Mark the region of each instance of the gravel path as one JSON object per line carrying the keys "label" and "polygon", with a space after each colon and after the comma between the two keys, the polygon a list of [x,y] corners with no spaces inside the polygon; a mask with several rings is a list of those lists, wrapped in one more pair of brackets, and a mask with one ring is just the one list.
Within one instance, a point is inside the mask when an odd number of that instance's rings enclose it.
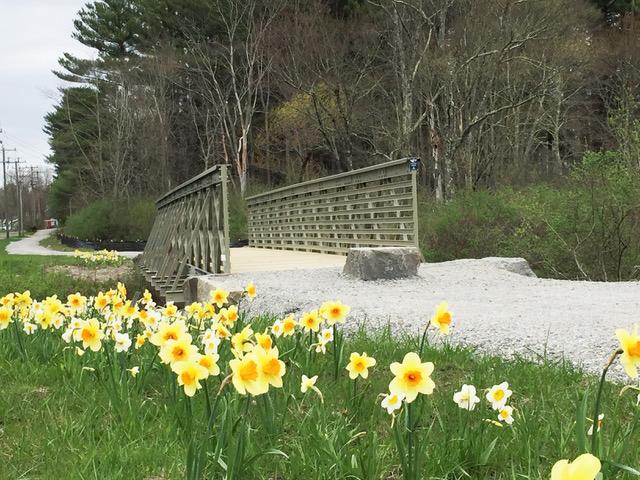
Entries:
{"label": "gravel path", "polygon": [[[18,255],[35,255],[48,256],[52,255],[57,256],[73,256],[73,252],[69,251],[60,251],[47,248],[40,245],[39,242],[52,234],[56,229],[42,229],[44,230],[39,230],[32,235],[16,241],[11,242],[7,245],[6,250],[9,254]],[[130,258],[136,257],[141,252],[119,252],[120,255]]]}
{"label": "gravel path", "polygon": [[[447,300],[454,316],[451,341],[474,345],[484,351],[501,355],[521,355],[538,359],[545,354],[554,359],[566,358],[590,372],[599,372],[617,343],[614,332],[617,327],[630,328],[634,322],[640,322],[640,282],[606,283],[541,279],[511,272],[525,261],[519,259],[486,258],[455,261],[420,265],[418,278],[389,281],[364,282],[343,277],[337,268],[244,274],[210,277],[206,281],[233,289],[253,279],[260,293],[250,308],[254,312],[269,312],[278,314],[315,308],[324,300],[339,299],[352,307],[351,326],[362,321],[375,328],[390,323],[394,331],[416,334],[421,331],[439,302]],[[623,370],[617,366],[612,371],[614,376],[621,376]]]}

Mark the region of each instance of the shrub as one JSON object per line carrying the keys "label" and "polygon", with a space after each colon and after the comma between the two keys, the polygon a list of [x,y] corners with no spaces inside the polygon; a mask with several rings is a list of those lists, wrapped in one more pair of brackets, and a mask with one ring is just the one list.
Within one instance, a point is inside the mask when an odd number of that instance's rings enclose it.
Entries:
{"label": "shrub", "polygon": [[640,176],[635,168],[625,163],[616,152],[591,153],[586,154],[583,162],[576,167],[565,185],[558,187],[542,185],[533,186],[520,191],[501,189],[495,192],[483,191],[462,193],[443,205],[424,200],[420,209],[421,245],[426,260],[435,261],[492,256],[518,256],[526,258],[535,272],[541,276],[559,278],[597,280],[624,280],[637,278],[640,262]]}
{"label": "shrub", "polygon": [[85,240],[127,240],[131,241],[146,240],[152,227],[156,212],[153,200],[148,198],[136,198],[138,199],[123,200],[107,199],[97,201],[69,216],[64,225],[64,231],[66,235],[75,237]]}

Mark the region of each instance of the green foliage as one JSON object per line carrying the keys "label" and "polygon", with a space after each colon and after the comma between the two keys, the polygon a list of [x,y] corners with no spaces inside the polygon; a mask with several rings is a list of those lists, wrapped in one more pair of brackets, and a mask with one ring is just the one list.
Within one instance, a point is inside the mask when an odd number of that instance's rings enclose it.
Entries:
{"label": "green foliage", "polygon": [[156,211],[154,202],[148,198],[139,198],[127,200],[99,200],[69,216],[64,226],[64,234],[84,240],[127,240],[131,241],[146,240],[152,227]]}
{"label": "green foliage", "polygon": [[561,187],[535,186],[519,191],[503,189],[493,193],[485,191],[462,193],[447,204],[437,205],[424,201],[421,207],[421,240],[425,258],[431,262],[462,258],[492,256],[524,256],[539,275],[560,278],[602,280],[623,280],[637,278],[640,261],[640,176],[634,168],[627,165],[616,152],[589,153],[574,170],[567,184]]}

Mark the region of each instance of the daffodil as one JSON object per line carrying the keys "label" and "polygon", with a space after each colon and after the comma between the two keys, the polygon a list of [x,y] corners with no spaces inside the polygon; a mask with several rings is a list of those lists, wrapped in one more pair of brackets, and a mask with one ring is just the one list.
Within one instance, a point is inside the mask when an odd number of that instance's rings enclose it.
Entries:
{"label": "daffodil", "polygon": [[[604,414],[600,414],[598,415],[597,426],[597,432],[600,432],[601,429],[603,424],[603,420],[605,416]],[[587,433],[587,435],[591,436],[593,435],[594,427],[593,420],[592,423]]]}
{"label": "daffodil", "polygon": [[251,342],[251,336],[253,335],[253,331],[249,324],[243,328],[243,330],[237,333],[232,336],[231,340],[233,348],[238,352],[245,352],[249,351],[253,348],[253,344]]}
{"label": "daffodil", "polygon": [[319,340],[322,342],[327,343],[333,341],[334,339],[333,329],[329,328],[325,328],[321,330],[321,331],[318,335]]}
{"label": "daffodil", "polygon": [[32,335],[37,330],[37,326],[34,324],[29,322],[25,322],[24,324],[23,322],[23,331],[28,335]]}
{"label": "daffodil", "polygon": [[336,323],[343,323],[350,311],[350,307],[338,301],[334,301],[330,302],[327,302],[321,307],[322,315],[326,320],[329,325],[333,325]]}
{"label": "daffodil", "polygon": [[441,335],[448,335],[452,321],[452,315],[448,308],[448,304],[445,302],[441,302],[436,308],[435,314],[432,317],[430,323],[439,329]]}
{"label": "daffodil", "polygon": [[220,374],[220,369],[218,365],[219,355],[215,354],[207,354],[199,357],[197,361],[202,366],[206,368],[210,376],[216,376]]}
{"label": "daffodil", "polygon": [[110,298],[102,292],[99,292],[97,296],[94,301],[94,306],[97,310],[101,311],[103,310],[108,306],[110,302]]}
{"label": "daffodil", "polygon": [[505,405],[512,394],[512,392],[509,388],[508,382],[504,382],[498,385],[495,385],[487,392],[486,397],[487,401],[491,403],[493,410],[499,410]]}
{"label": "daffodil", "polygon": [[413,402],[419,393],[426,394],[432,394],[436,385],[430,377],[434,369],[433,363],[429,362],[422,363],[420,357],[414,352],[410,352],[405,355],[402,363],[395,362],[390,365],[391,372],[396,376],[390,383],[389,388],[390,392],[403,394],[407,403]]}
{"label": "daffodil", "polygon": [[293,335],[295,333],[296,325],[297,325],[295,319],[292,315],[288,315],[283,321],[283,336],[286,337]]}
{"label": "daffodil", "polygon": [[321,323],[321,319],[319,315],[317,310],[311,310],[313,311],[303,313],[299,322],[300,326],[304,328],[307,331],[312,331],[317,332],[319,329]]}
{"label": "daffodil", "polygon": [[203,366],[194,360],[189,360],[176,363],[173,367],[173,371],[177,374],[179,386],[183,386],[185,394],[190,397],[194,396],[197,390],[201,388],[200,380],[206,379],[208,375],[208,370]]}
{"label": "daffodil", "polygon": [[323,397],[322,393],[316,385],[317,380],[318,378],[318,374],[312,377],[308,377],[303,374],[301,378],[301,383],[300,390],[303,394],[311,390],[317,393],[320,398],[323,404]]}
{"label": "daffodil", "polygon": [[279,338],[284,333],[284,329],[283,322],[280,320],[276,320],[272,326],[271,329],[272,334],[277,338]]}
{"label": "daffodil", "polygon": [[352,379],[356,379],[359,375],[365,380],[368,376],[368,369],[376,365],[376,360],[372,357],[370,357],[364,352],[361,354],[354,352],[350,356],[350,361],[346,368],[349,373],[349,377]]}
{"label": "daffodil", "polygon": [[561,460],[555,463],[551,472],[551,480],[595,480],[601,469],[601,463],[598,458],[588,453],[579,456],[572,463],[567,460]]}
{"label": "daffodil", "polygon": [[315,344],[315,352],[317,353],[326,354],[327,350],[327,342],[321,341],[319,341],[319,342]]}
{"label": "daffodil", "polygon": [[13,312],[11,308],[7,306],[3,306],[1,307],[0,308],[0,330],[2,330],[7,329],[12,320]]}
{"label": "daffodil", "polygon": [[269,382],[264,376],[258,360],[255,353],[250,353],[240,358],[232,359],[229,364],[232,371],[232,383],[240,395],[250,394],[255,396],[268,392]]}
{"label": "daffodil", "polygon": [[506,424],[510,425],[514,422],[513,415],[513,409],[512,407],[508,405],[503,405],[498,411],[498,418],[501,422],[505,422]]}
{"label": "daffodil", "polygon": [[127,334],[123,333],[116,333],[114,337],[115,345],[115,350],[120,353],[125,352],[130,348],[132,342],[130,338]]}
{"label": "daffodil", "polygon": [[225,303],[227,303],[229,292],[225,290],[217,288],[211,292],[210,296],[211,296],[212,303],[216,304],[217,308],[222,308]]}
{"label": "daffodil", "polygon": [[640,336],[638,330],[638,326],[636,323],[630,333],[624,329],[619,329],[615,332],[623,352],[620,358],[622,364],[628,376],[633,379],[638,378],[638,368],[640,365]]}
{"label": "daffodil", "polygon": [[229,338],[231,335],[230,331],[222,324],[220,323],[215,326],[216,334],[219,338],[224,339]]}
{"label": "daffodil", "polygon": [[137,376],[140,370],[141,369],[137,366],[135,366],[126,370],[131,374],[131,375],[134,379]]}
{"label": "daffodil", "polygon": [[268,349],[258,348],[255,351],[255,355],[258,362],[259,368],[264,379],[272,386],[280,389],[283,385],[282,378],[286,371],[285,365],[283,361],[279,360],[279,356],[278,347]]}
{"label": "daffodil", "polygon": [[459,392],[454,393],[453,397],[453,401],[462,409],[466,410],[471,411],[475,409],[476,404],[480,402],[480,398],[476,394],[476,390],[475,386],[471,385],[463,384]]}
{"label": "daffodil", "polygon": [[256,341],[259,346],[265,350],[268,350],[272,348],[273,342],[270,336],[267,334],[256,333],[255,336]]}
{"label": "daffodil", "polygon": [[101,328],[100,324],[97,319],[93,318],[83,322],[80,328],[74,332],[74,337],[76,341],[82,341],[83,347],[85,349],[89,348],[93,351],[96,352],[100,350],[102,346],[101,342],[104,337],[104,333]]}
{"label": "daffodil", "polygon": [[159,355],[162,363],[174,365],[179,362],[191,361],[195,358],[198,352],[197,347],[191,344],[191,340],[190,336],[184,336],[177,340],[171,340],[165,343],[160,350]]}
{"label": "daffodil", "polygon": [[238,307],[235,305],[231,305],[226,309],[225,316],[225,323],[230,326],[233,326],[238,319],[239,318]]}
{"label": "daffodil", "polygon": [[253,282],[249,282],[246,287],[245,291],[249,299],[253,300],[256,296],[256,287],[254,283]]}
{"label": "daffodil", "polygon": [[186,325],[183,321],[179,320],[172,323],[164,321],[159,324],[158,331],[150,338],[150,342],[156,346],[161,347],[170,340],[177,340],[188,334]]}
{"label": "daffodil", "polygon": [[69,307],[71,307],[74,311],[78,311],[82,309],[86,303],[86,297],[78,293],[68,295],[67,299],[67,303]]}
{"label": "daffodil", "polygon": [[399,392],[393,393],[393,392],[387,394],[383,399],[381,403],[381,407],[386,409],[389,415],[393,414],[396,410],[400,409],[405,398],[404,394]]}
{"label": "daffodil", "polygon": [[178,309],[176,305],[172,302],[167,302],[167,303],[165,307],[162,311],[163,315],[168,318],[171,318],[177,315]]}
{"label": "daffodil", "polygon": [[135,349],[138,349],[142,347],[146,342],[146,336],[143,334],[139,334],[136,336]]}

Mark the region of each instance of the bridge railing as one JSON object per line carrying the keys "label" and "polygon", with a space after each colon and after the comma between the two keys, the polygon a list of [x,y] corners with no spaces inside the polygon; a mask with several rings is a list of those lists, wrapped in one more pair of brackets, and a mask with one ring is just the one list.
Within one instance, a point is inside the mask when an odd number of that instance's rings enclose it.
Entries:
{"label": "bridge railing", "polygon": [[413,246],[418,244],[416,159],[401,159],[369,167],[296,184],[247,198],[248,210],[248,234],[250,247],[297,250],[327,253],[346,254],[351,247],[393,246]]}
{"label": "bridge railing", "polygon": [[165,194],[156,201],[157,215],[144,251],[140,259],[140,265],[148,281],[168,300],[181,301],[184,281],[190,275],[201,273],[230,273],[228,199],[227,185],[228,179],[227,165],[217,165],[192,178]]}

